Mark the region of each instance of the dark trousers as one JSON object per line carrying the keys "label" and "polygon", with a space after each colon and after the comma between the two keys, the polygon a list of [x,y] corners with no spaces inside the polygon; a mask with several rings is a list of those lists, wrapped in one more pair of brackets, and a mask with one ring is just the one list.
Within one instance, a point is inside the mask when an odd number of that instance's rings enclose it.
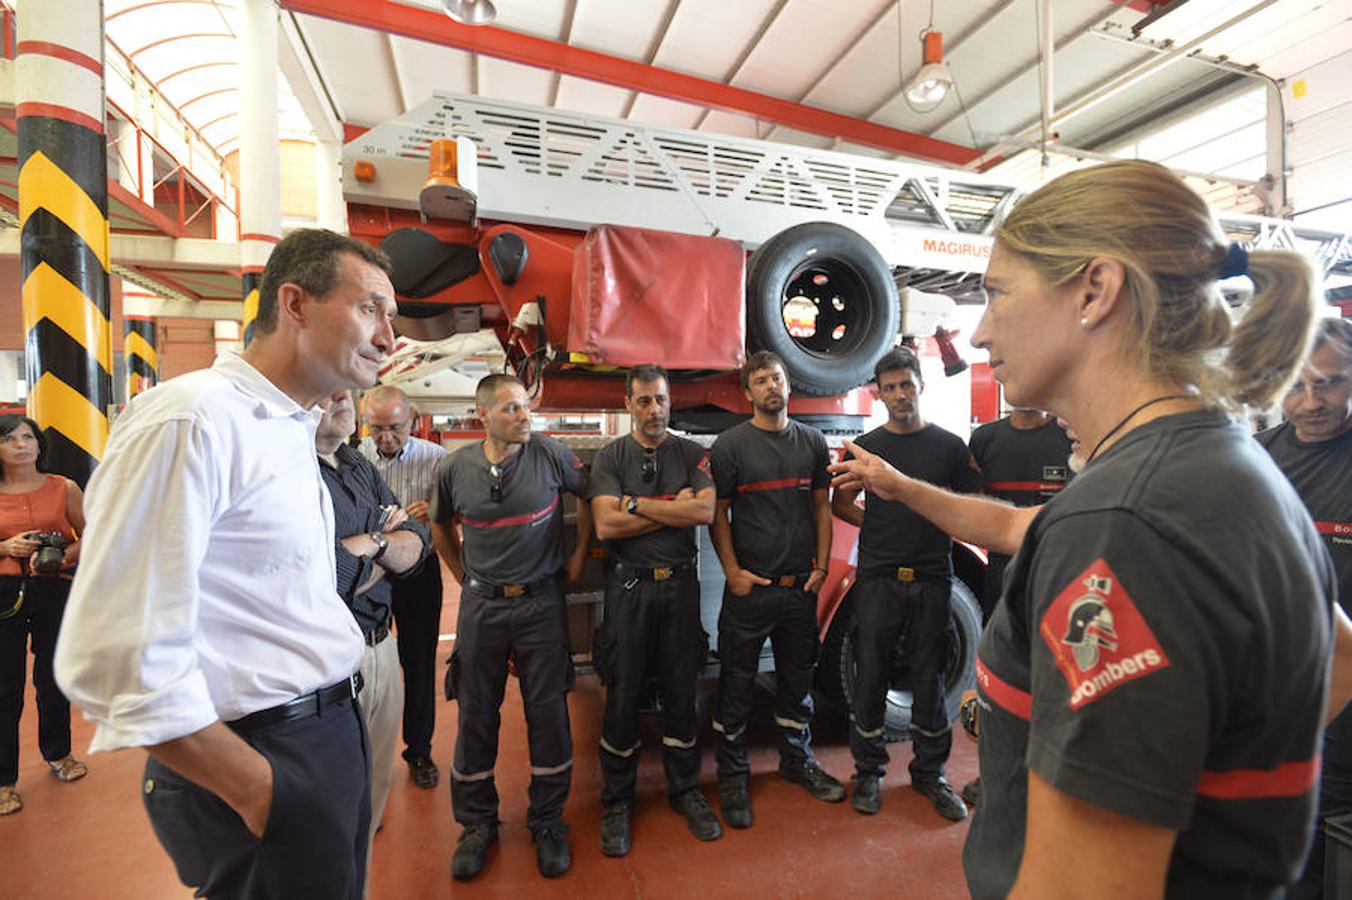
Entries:
{"label": "dark trousers", "polygon": [[745,732],[762,646],[767,638],[771,639],[776,669],[775,720],[778,727],[780,767],[796,767],[812,760],[810,725],[813,712],[811,688],[818,651],[816,608],[817,595],[798,588],[755,585],[747,596],[738,598],[725,588],[719,623],[719,648],[720,672],[714,729],[717,734],[716,754],[718,775],[721,780],[743,778],[750,772],[745,743]]}
{"label": "dark trousers", "polygon": [[699,583],[693,568],[664,581],[641,580],[612,572],[607,579],[603,622],[597,629],[594,651],[597,670],[608,688],[599,752],[604,781],[602,805],[634,804],[639,752],[639,710],[649,677],[658,677],[663,725],[662,753],[669,795],[674,798],[698,786],[700,759],[696,730],[695,696],[697,680],[707,657],[707,638],[701,626]]}
{"label": "dark trousers", "polygon": [[912,694],[911,737],[915,755],[909,767],[913,783],[941,777],[951,749],[952,733],[945,705],[946,634],[950,617],[951,589],[949,581],[927,580],[904,583],[890,576],[862,576],[851,591],[857,626],[855,641],[857,665],[853,688],[853,726],[850,733],[851,748],[859,774],[883,777],[889,757],[884,740],[884,721],[889,678],[900,638],[904,635],[904,650],[911,674]]}
{"label": "dark trousers", "polygon": [[[51,761],[63,759],[71,753],[70,704],[56,683],[53,674],[53,654],[71,582],[60,578],[34,577],[27,580],[22,606],[14,615],[0,620],[0,786],[17,783],[19,758],[19,724],[24,704],[29,641],[34,655],[33,676],[39,722],[39,748],[44,759]],[[0,576],[0,613],[10,610],[17,600],[23,578]]]}
{"label": "dark trousers", "polygon": [[1287,894],[1288,900],[1321,900],[1325,896],[1324,877],[1327,849],[1324,829],[1327,818],[1352,813],[1352,710],[1344,710],[1327,729],[1324,737],[1316,825],[1313,841],[1303,874],[1298,882],[1290,887]]}
{"label": "dark trousers", "polygon": [[454,819],[466,827],[498,823],[498,797],[494,777],[500,726],[500,708],[505,693],[509,656],[514,655],[526,719],[531,771],[527,825],[533,831],[562,826],[562,813],[571,782],[573,751],[566,696],[573,683],[573,667],[567,639],[565,602],[558,580],[551,580],[538,592],[516,597],[494,597],[490,591],[466,584],[462,592],[450,677],[453,696],[458,700],[458,731],[452,769],[451,794]]}
{"label": "dark trousers", "polygon": [[395,622],[399,660],[404,676],[403,740],[406,746],[403,759],[430,758],[436,711],[436,657],[443,600],[443,587],[438,556],[430,554],[419,567],[405,576],[391,580],[393,617]]}
{"label": "dark trousers", "polygon": [[328,900],[359,900],[363,895],[370,816],[370,751],[358,704],[344,701],[324,708],[323,715],[279,723],[240,736],[270,761],[274,777],[272,805],[261,840],[249,832],[240,817],[216,795],[185,779],[152,757],[148,757],[141,794],[156,836],[174,862],[180,881],[196,890],[196,896],[219,898],[324,898]]}

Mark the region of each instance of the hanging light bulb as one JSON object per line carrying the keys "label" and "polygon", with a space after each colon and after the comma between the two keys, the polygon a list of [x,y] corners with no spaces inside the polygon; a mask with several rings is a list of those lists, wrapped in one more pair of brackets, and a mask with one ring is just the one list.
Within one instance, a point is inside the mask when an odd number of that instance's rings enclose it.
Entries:
{"label": "hanging light bulb", "polygon": [[953,85],[953,78],[943,58],[941,32],[928,30],[922,34],[923,65],[906,87],[904,94],[906,101],[916,112],[925,113],[935,110],[943,101]]}
{"label": "hanging light bulb", "polygon": [[443,0],[443,6],[447,15],[458,22],[470,25],[482,25],[493,21],[496,16],[496,9],[491,0]]}

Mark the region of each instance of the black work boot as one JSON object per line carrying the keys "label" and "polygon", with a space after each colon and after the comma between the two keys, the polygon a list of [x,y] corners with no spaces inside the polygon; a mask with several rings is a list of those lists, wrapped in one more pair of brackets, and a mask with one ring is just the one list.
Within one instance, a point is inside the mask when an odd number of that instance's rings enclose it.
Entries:
{"label": "black work boot", "polygon": [[537,867],[541,875],[548,878],[555,878],[565,873],[571,867],[571,853],[565,831],[561,828],[542,828],[534,833],[533,841],[536,845]]}
{"label": "black work boot", "polygon": [[912,782],[912,788],[928,798],[936,811],[943,817],[952,821],[960,821],[968,817],[967,807],[945,779],[941,777]]}
{"label": "black work boot", "polygon": [[754,820],[749,800],[746,777],[724,780],[720,780],[719,787],[720,812],[724,821],[731,827],[741,829],[750,828]]}
{"label": "black work boot", "polygon": [[692,789],[676,797],[668,799],[670,806],[685,817],[690,832],[700,841],[711,841],[720,837],[722,833],[721,825],[701,792],[697,789]]}
{"label": "black work boot", "polygon": [[600,843],[602,854],[611,857],[623,857],[631,850],[631,830],[630,826],[631,808],[626,802],[604,807],[600,833]]}
{"label": "black work boot", "polygon": [[981,781],[979,777],[964,785],[960,792],[963,800],[970,806],[976,806],[980,798]]}
{"label": "black work boot", "polygon": [[881,802],[881,779],[876,775],[861,775],[857,776],[854,790],[851,799],[851,804],[854,809],[862,814],[871,815],[875,814],[880,810]]}
{"label": "black work boot", "polygon": [[802,786],[816,798],[825,802],[835,803],[844,800],[846,792],[843,785],[836,779],[824,771],[817,763],[809,761],[798,765],[794,765],[781,763],[779,770],[780,777]]}
{"label": "black work boot", "polygon": [[479,825],[465,828],[460,835],[452,860],[451,871],[454,878],[463,881],[471,879],[480,874],[486,865],[489,848],[497,840],[497,829],[495,825]]}

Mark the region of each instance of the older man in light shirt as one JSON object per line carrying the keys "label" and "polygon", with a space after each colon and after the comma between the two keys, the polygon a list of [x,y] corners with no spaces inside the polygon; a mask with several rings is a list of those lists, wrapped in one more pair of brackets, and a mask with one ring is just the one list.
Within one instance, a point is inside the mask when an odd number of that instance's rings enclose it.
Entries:
{"label": "older man in light shirt", "polygon": [[[391,582],[398,651],[405,682],[405,701],[403,717],[404,757],[415,785],[426,790],[437,786],[440,772],[432,759],[431,744],[435,723],[436,655],[442,607],[443,591],[439,560],[433,551],[418,567]],[[364,396],[362,411],[369,434],[357,448],[376,468],[410,517],[426,525],[437,465],[447,452],[440,445],[411,435],[416,413],[405,392],[394,386],[379,386]]]}

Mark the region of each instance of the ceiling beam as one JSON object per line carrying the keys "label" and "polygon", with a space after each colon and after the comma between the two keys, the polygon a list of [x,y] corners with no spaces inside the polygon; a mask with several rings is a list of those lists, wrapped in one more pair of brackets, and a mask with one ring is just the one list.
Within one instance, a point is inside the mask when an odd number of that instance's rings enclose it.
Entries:
{"label": "ceiling beam", "polygon": [[[762,20],[751,40],[747,42],[722,79],[722,83],[729,84],[736,78],[764,37],[787,5],[788,0],[777,0],[776,4]],[[696,130],[702,128],[711,110],[705,109],[691,127]],[[760,132],[759,123],[755,123],[758,137]]]}
{"label": "ceiling beam", "polygon": [[[645,64],[652,64],[659,53],[681,4],[681,0],[670,0],[658,29],[648,48],[644,58]],[[620,115],[621,118],[629,119],[639,94],[635,91],[630,93],[625,105]]]}
{"label": "ceiling beam", "polygon": [[282,73],[319,139],[327,141],[342,141],[343,134],[339,112],[331,94],[311,55],[310,50],[292,15],[282,15],[279,19],[279,62]]}
{"label": "ceiling beam", "polygon": [[490,26],[468,26],[454,21],[440,12],[412,7],[388,0],[280,0],[282,6],[291,11],[465,50],[687,103],[750,116],[799,130],[907,156],[957,165],[967,164],[980,154],[970,148],[780,98],[529,35]]}
{"label": "ceiling beam", "polygon": [[[577,0],[568,0],[564,18],[564,24],[560,40],[565,45],[571,44],[571,36],[576,17],[577,5]],[[556,71],[552,74],[548,106],[556,107],[562,74]]]}

